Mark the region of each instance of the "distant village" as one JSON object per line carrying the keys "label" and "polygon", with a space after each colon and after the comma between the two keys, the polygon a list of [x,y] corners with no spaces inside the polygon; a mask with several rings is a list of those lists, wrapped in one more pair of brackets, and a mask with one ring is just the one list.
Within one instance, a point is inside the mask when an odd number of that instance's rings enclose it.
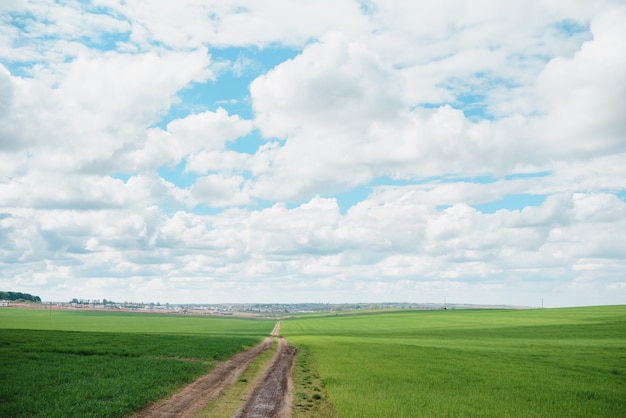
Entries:
{"label": "distant village", "polygon": [[189,315],[256,316],[264,317],[271,316],[282,316],[307,313],[330,313],[355,311],[413,309],[443,309],[441,304],[389,303],[341,304],[319,303],[267,304],[252,303],[248,304],[235,303],[219,304],[193,304],[147,303],[125,302],[121,303],[105,300],[89,300],[73,299],[70,303],[58,302],[41,302],[41,308],[60,309],[85,310],[128,311],[151,313],[168,313]]}
{"label": "distant village", "polygon": [[298,314],[314,313],[327,314],[352,313],[387,310],[430,310],[453,309],[514,309],[519,307],[504,305],[486,305],[443,303],[348,303],[342,304],[320,303],[292,303],[288,304],[276,303],[263,304],[259,303],[197,304],[183,304],[131,302],[116,302],[105,299],[99,300],[89,300],[73,298],[70,302],[55,302],[51,301],[37,302],[22,299],[12,300],[0,300],[0,307],[28,307],[46,309],[87,310],[98,311],[115,311],[193,315],[265,317],[283,317]]}

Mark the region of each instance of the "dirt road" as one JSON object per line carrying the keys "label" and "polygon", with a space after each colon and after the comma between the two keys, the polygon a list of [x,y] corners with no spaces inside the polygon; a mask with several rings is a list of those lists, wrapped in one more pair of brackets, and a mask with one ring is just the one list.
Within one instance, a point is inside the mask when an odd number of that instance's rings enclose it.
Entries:
{"label": "dirt road", "polygon": [[280,330],[281,324],[279,320],[275,325],[270,335],[274,337],[278,337],[280,334]]}
{"label": "dirt road", "polygon": [[235,415],[236,418],[267,418],[271,417],[286,418],[291,416],[291,411],[292,391],[293,383],[291,378],[296,349],[288,344],[284,339],[280,338],[278,349],[272,360],[272,364],[267,371],[260,385],[254,389],[248,399]]}
{"label": "dirt road", "polygon": [[263,343],[237,354],[225,362],[219,365],[208,374],[193,382],[171,397],[148,407],[133,416],[135,418],[179,417],[186,418],[191,417],[213,399],[218,396],[223,389],[233,384],[247,368],[252,360],[271,347],[273,338],[278,338],[278,348],[261,382],[252,391],[248,399],[237,413],[237,417],[287,417],[291,416],[292,385],[292,373],[296,350],[283,339],[278,337],[280,330],[280,323],[278,321],[271,334]]}

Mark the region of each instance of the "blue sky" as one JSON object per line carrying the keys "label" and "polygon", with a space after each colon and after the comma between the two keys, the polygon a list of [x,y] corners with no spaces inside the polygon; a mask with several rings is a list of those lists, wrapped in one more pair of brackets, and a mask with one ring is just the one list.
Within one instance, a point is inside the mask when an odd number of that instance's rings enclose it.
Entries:
{"label": "blue sky", "polygon": [[0,5],[0,289],[33,293],[45,300],[95,299],[155,301],[177,303],[260,302],[429,302],[446,300],[462,303],[562,306],[626,303],[626,250],[619,245],[626,230],[626,78],[623,74],[626,9],[620,1],[507,2],[361,2],[350,0],[296,4],[289,2],[247,2],[102,0],[87,2],[31,0]]}

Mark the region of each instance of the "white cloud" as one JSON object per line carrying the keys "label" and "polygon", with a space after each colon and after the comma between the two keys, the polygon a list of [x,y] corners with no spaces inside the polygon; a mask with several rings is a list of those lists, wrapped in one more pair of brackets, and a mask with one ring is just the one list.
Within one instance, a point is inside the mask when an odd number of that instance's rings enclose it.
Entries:
{"label": "white cloud", "polygon": [[205,165],[205,163],[211,163],[209,155],[231,155],[232,160],[232,154],[225,150],[225,144],[249,133],[252,128],[251,122],[243,119],[236,115],[230,115],[222,108],[218,108],[215,112],[207,111],[196,114],[191,114],[183,118],[172,120],[167,126],[166,130],[158,128],[152,128],[147,131],[147,140],[142,145],[127,155],[129,159],[128,164],[135,171],[153,170],[163,165],[173,166],[179,163],[184,157],[190,157],[185,170],[199,173],[205,173],[211,170],[219,169],[219,162],[212,165]]}
{"label": "white cloud", "polygon": [[88,5],[69,2],[51,2],[44,0],[28,0],[24,1],[5,1],[0,6],[0,13],[4,17],[3,21],[12,26],[8,26],[11,30],[2,32],[0,36],[0,42],[8,47],[0,49],[0,59],[19,62],[32,62],[43,61],[62,62],[75,56],[86,49],[83,42],[101,44],[104,38],[113,34],[122,34],[128,31],[130,27],[129,22],[91,9]]}
{"label": "white cloud", "polygon": [[153,43],[160,43],[175,48],[196,48],[206,43],[220,47],[233,45],[242,46],[266,46],[275,43],[298,46],[303,45],[311,39],[319,37],[332,28],[340,26],[351,32],[362,32],[368,25],[367,19],[359,15],[358,3],[350,1],[322,1],[296,4],[280,0],[223,2],[217,1],[212,2],[193,0],[178,1],[175,5],[154,0],[148,1],[127,1],[122,4],[116,2],[102,0],[97,3],[107,6],[129,19],[132,23],[129,43],[144,48]]}
{"label": "white cloud", "polygon": [[[404,110],[399,93],[405,80],[399,72],[384,64],[376,52],[368,49],[368,45],[351,43],[338,35],[329,36],[321,42],[309,46],[295,59],[285,62],[250,85],[253,104],[256,111],[256,122],[265,135],[287,138],[287,143],[275,155],[272,172],[260,178],[255,190],[263,197],[297,199],[328,187],[339,189],[365,183],[380,175],[404,178],[419,178],[447,175],[507,174],[530,166],[540,170],[555,159],[569,161],[584,160],[611,152],[622,152],[625,144],[621,134],[625,129],[620,111],[626,81],[620,71],[625,56],[617,46],[624,14],[615,12],[598,17],[591,25],[594,38],[581,46],[580,51],[571,58],[558,57],[549,61],[534,83],[532,101],[536,104],[531,114],[515,114],[493,121],[471,121],[460,111],[446,105],[436,109]],[[475,70],[463,73],[468,65],[457,65],[450,68],[459,68],[456,77],[469,77]],[[290,183],[289,193],[279,192],[277,187],[270,185]],[[471,56],[470,62],[484,63],[488,60]],[[453,56],[463,61],[465,51]],[[508,94],[513,97],[519,90],[511,89]]]}
{"label": "white cloud", "polygon": [[[327,279],[342,289],[350,289],[365,300],[367,292],[358,293],[358,289],[369,289],[373,282],[393,286],[394,281],[401,281],[403,289],[425,286],[429,281],[454,280],[466,288],[471,283],[501,283],[503,276],[518,281],[540,281],[556,276],[562,284],[570,272],[580,272],[593,287],[619,284],[619,266],[623,267],[624,254],[614,244],[625,227],[626,203],[607,194],[581,194],[548,199],[543,205],[532,210],[514,211],[503,210],[493,214],[483,214],[463,205],[456,205],[443,211],[399,197],[395,200],[362,202],[342,216],[334,199],[316,198],[293,209],[278,205],[265,209],[250,211],[233,210],[206,217],[180,211],[168,217],[155,207],[142,212],[121,211],[75,212],[54,211],[18,212],[0,222],[13,246],[3,246],[5,258],[17,250],[22,261],[4,273],[19,273],[19,266],[33,268],[39,261],[64,248],[64,259],[50,258],[46,272],[65,267],[63,276],[39,275],[51,284],[60,281],[75,289],[82,277],[98,277],[115,285],[123,275],[161,277],[164,292],[173,291],[178,279],[184,278],[190,286],[208,285],[205,291],[198,290],[197,298],[208,297],[213,286],[231,286],[230,282],[270,276],[276,284],[299,287]],[[602,278],[598,278],[597,271],[604,271]],[[482,298],[466,296],[476,302]]]}
{"label": "white cloud", "polygon": [[139,55],[113,53],[81,55],[69,63],[38,69],[34,78],[11,77],[10,82],[13,87],[13,93],[6,112],[0,120],[0,131],[9,136],[0,142],[7,150],[25,150],[30,156],[28,164],[32,170],[66,171],[83,170],[109,173],[120,170],[119,163],[124,159],[121,155],[145,140],[145,129],[158,120],[176,99],[176,93],[191,82],[206,80],[211,74],[208,66],[210,62],[205,49],[189,53],[165,52],[161,55],[154,53]]}
{"label": "white cloud", "polygon": [[[167,301],[169,294],[181,301],[280,300],[431,300],[444,294],[465,302],[530,304],[544,295],[559,304],[623,302],[624,252],[618,244],[626,230],[623,194],[626,186],[625,98],[624,7],[617,1],[441,2],[312,2],[304,4],[274,0],[230,3],[186,0],[178,3],[99,0],[91,4],[37,1],[5,2],[0,5],[0,268],[0,287],[23,287],[62,300],[77,297]],[[512,195],[540,195],[544,202],[482,212],[479,205],[505,200]],[[235,96],[222,93],[244,79],[244,68],[273,68],[250,83],[248,99],[240,85]],[[237,152],[240,138],[260,134],[266,141],[252,154]],[[278,64],[269,47],[292,48],[298,55]],[[224,48],[221,62],[212,62],[212,48]],[[236,113],[250,104],[253,118]]]}
{"label": "white cloud", "polygon": [[205,203],[209,206],[214,207],[223,207],[244,205],[251,204],[252,202],[247,192],[241,189],[244,187],[244,179],[240,176],[227,177],[223,175],[212,174],[198,178],[190,189],[191,206],[195,206],[201,203]]}
{"label": "white cloud", "polygon": [[213,151],[203,150],[188,156],[185,171],[200,174],[206,174],[210,171],[225,172],[241,172],[250,169],[252,164],[250,155],[227,150]]}
{"label": "white cloud", "polygon": [[556,58],[549,62],[538,78],[536,88],[538,92],[539,104],[538,111],[546,114],[545,120],[541,119],[535,131],[539,136],[548,140],[549,152],[557,155],[574,153],[575,157],[603,154],[614,152],[625,152],[626,142],[623,133],[626,129],[626,124],[621,111],[626,105],[626,77],[620,69],[626,67],[626,53],[621,46],[621,41],[626,35],[623,23],[626,18],[626,8],[619,12],[615,11],[593,20],[591,26],[594,39],[583,44],[572,59]]}
{"label": "white cloud", "polygon": [[374,122],[392,117],[402,108],[397,95],[400,87],[390,75],[384,63],[362,45],[348,42],[340,33],[330,33],[323,38],[321,42],[307,46],[301,55],[278,66],[267,74],[254,81],[250,87],[257,124],[266,136],[283,138],[292,135],[305,128],[329,124],[336,129],[359,130],[365,121]]}
{"label": "white cloud", "polygon": [[181,119],[174,120],[167,125],[167,130],[175,136],[179,142],[179,146],[186,150],[196,150],[201,149],[206,150],[223,149],[226,142],[236,139],[249,133],[251,129],[251,123],[241,119],[238,115],[231,116],[223,108],[219,108],[214,112],[207,111],[199,114],[193,114]]}

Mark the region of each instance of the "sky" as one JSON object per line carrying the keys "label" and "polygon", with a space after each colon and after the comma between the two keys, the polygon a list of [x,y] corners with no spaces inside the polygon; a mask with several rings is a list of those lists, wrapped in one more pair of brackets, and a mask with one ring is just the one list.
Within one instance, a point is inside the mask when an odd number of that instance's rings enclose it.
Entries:
{"label": "sky", "polygon": [[0,3],[0,290],[28,292],[48,301],[68,301],[72,298],[164,303],[290,303],[437,302],[557,307],[626,303],[626,8],[622,0],[424,1],[402,0],[234,0],[229,2],[205,0],[5,0]]}

